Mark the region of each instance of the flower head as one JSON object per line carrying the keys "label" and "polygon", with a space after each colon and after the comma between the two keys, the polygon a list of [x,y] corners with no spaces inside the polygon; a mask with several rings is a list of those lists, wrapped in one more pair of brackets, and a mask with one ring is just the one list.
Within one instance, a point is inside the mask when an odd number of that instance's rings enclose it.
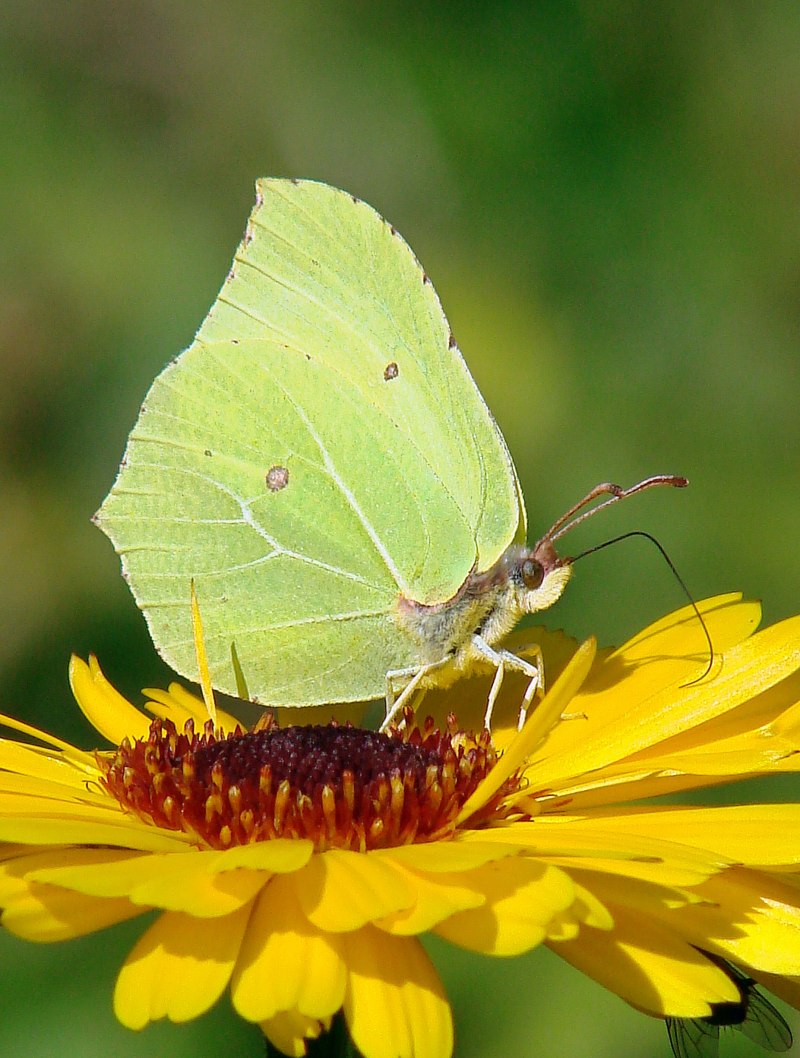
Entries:
{"label": "flower head", "polygon": [[800,806],[778,804],[717,807],[672,806],[644,799],[753,775],[800,769],[800,618],[757,632],[758,608],[727,595],[700,606],[714,646],[713,671],[698,681],[707,665],[702,632],[691,609],[664,618],[612,653],[537,631],[549,689],[518,733],[515,722],[521,690],[509,674],[497,705],[493,736],[479,729],[488,687],[480,678],[425,698],[426,721],[407,713],[400,727],[381,734],[341,724],[279,724],[269,717],[249,732],[219,709],[212,722],[202,701],[176,685],[148,695],[149,718],[114,691],[95,662],[72,661],[72,686],[81,708],[115,749],[88,754],[6,717],[6,724],[36,741],[0,743],[0,902],[5,926],[21,936],[43,941],[77,936],[154,908],[161,912],[125,961],[114,992],[117,1017],[133,1029],[164,1015],[180,1022],[204,1012],[227,988],[240,1015],[259,1024],[276,1047],[296,1056],[342,1009],[355,1044],[366,1057],[447,1058],[452,1048],[451,1017],[439,979],[417,937],[428,930],[466,948],[494,955],[518,954],[542,942],[633,1005],[660,1018],[713,1018],[741,1001],[740,978],[725,969],[728,963],[800,1006]]}

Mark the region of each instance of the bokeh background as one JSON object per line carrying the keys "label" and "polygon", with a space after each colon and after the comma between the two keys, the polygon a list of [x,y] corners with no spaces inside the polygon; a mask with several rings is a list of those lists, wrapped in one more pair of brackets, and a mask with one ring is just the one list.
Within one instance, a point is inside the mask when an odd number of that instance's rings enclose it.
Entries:
{"label": "bokeh background", "polygon": [[[165,362],[188,343],[221,284],[251,205],[256,175],[306,176],[340,185],[368,200],[404,233],[435,282],[459,342],[518,463],[533,530],[542,530],[592,484],[609,478],[627,484],[651,472],[680,472],[692,479],[689,491],[650,493],[580,528],[575,549],[633,527],[656,532],[696,597],[737,588],[761,598],[771,621],[800,606],[800,6],[789,2],[698,4],[690,0],[459,4],[227,2],[5,0],[0,13],[0,617],[1,707],[89,746],[92,736],[73,709],[65,677],[69,653],[96,651],[112,680],[128,695],[169,678],[151,647],[109,543],[88,521],[110,485],[143,394]],[[202,1021],[129,1034],[112,1021],[110,998],[113,973],[142,926],[137,922],[83,941],[43,948],[0,937],[0,1055],[58,1057],[260,1055],[259,1032],[239,1022],[224,1001]],[[494,964],[436,945],[435,954],[456,1007],[460,1057],[514,1054],[582,1058],[668,1056],[664,1030],[543,953]],[[682,602],[679,588],[653,549],[635,542],[586,560],[549,622],[612,643]],[[758,1053],[731,1038],[725,1055]]]}

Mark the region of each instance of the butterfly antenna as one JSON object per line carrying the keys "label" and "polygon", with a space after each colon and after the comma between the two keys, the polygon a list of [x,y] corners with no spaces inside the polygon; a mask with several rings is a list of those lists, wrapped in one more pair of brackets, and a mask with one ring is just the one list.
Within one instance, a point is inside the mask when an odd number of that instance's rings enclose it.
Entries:
{"label": "butterfly antenna", "polygon": [[[685,477],[673,475],[653,475],[626,489],[609,481],[596,486],[556,521],[542,539],[554,542],[582,522],[618,501],[657,486],[667,485],[672,487],[683,488],[689,484]],[[602,496],[610,497],[589,510],[585,509]]]}
{"label": "butterfly antenna", "polygon": [[[714,659],[714,648],[708,628],[701,612],[687,585],[663,546],[655,537],[646,531],[638,530],[632,530],[587,549],[573,558],[563,560],[573,564],[580,559],[630,538],[640,537],[645,539],[655,546],[666,563],[682,590],[693,610],[703,631],[707,644],[709,657],[707,665],[701,675],[683,686],[691,686],[704,680],[710,673]],[[588,513],[594,513],[599,507]]]}

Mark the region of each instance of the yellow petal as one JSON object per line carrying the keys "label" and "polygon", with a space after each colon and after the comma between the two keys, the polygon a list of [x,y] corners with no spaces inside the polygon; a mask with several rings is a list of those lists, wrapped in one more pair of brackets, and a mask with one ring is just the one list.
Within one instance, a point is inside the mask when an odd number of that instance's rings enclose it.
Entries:
{"label": "yellow petal", "polygon": [[[693,606],[688,605],[647,626],[615,651],[614,655],[627,661],[648,660],[660,655],[683,655],[693,652],[704,666],[707,661],[708,643]],[[758,602],[749,600],[742,601],[742,593],[735,592],[720,595],[701,601],[697,604],[717,655],[745,639],[757,628],[761,618],[761,607]]]}
{"label": "yellow petal", "polygon": [[186,723],[191,719],[194,724],[195,730],[202,731],[208,715],[202,702],[198,700],[199,708],[187,708],[183,701],[177,699],[171,692],[153,688],[145,688],[143,692],[146,697],[145,707],[149,713],[158,718],[172,721],[179,732],[184,731]]}
{"label": "yellow petal", "polygon": [[[375,702],[361,702],[330,704],[315,706],[291,707],[281,707],[275,711],[283,728],[291,726],[326,725],[332,720],[342,724],[349,723],[356,727],[367,727],[376,726],[364,722],[365,717]],[[267,707],[261,715],[271,710]],[[382,710],[379,718],[383,717]]]}
{"label": "yellow petal", "polygon": [[573,878],[575,898],[571,906],[553,917],[547,927],[547,939],[553,941],[573,940],[579,933],[582,926],[589,926],[607,931],[613,929],[614,921],[608,909],[596,896],[592,891],[578,884]]}
{"label": "yellow petal", "polygon": [[282,1011],[270,1019],[260,1023],[260,1027],[264,1035],[279,1052],[292,1058],[305,1058],[307,1051],[307,1042],[318,1038],[321,1033],[329,1028],[329,1022],[307,1017],[296,1011]]}
{"label": "yellow petal", "polygon": [[526,773],[532,787],[558,790],[564,781],[613,764],[720,715],[777,683],[800,667],[800,618],[793,618],[763,630],[735,646],[718,661],[718,672],[699,683],[687,684],[693,673],[686,673],[675,657],[655,658],[627,672],[622,658],[615,655],[596,667],[571,704],[571,710],[587,717],[560,724],[546,744],[542,757],[532,762]]}
{"label": "yellow petal", "polygon": [[800,1010],[800,976],[794,976],[790,977],[765,973],[754,969],[751,974],[757,981],[765,986],[768,990],[788,1004]]}
{"label": "yellow petal", "polygon": [[442,842],[398,847],[374,852],[373,856],[391,860],[406,878],[416,897],[414,905],[376,921],[377,926],[396,935],[414,935],[432,929],[434,925],[457,912],[482,906],[486,899],[480,888],[473,885],[472,872],[485,864],[516,856],[522,847],[517,844],[481,841],[482,832],[460,831],[452,842]]}
{"label": "yellow petal", "polygon": [[299,870],[309,861],[313,853],[313,844],[310,840],[277,838],[269,841],[257,842],[242,846],[236,846],[214,854],[215,858],[210,861],[209,869],[216,871],[228,871],[238,867],[248,868],[276,873],[289,873]]}
{"label": "yellow petal", "polygon": [[436,873],[469,871],[486,863],[518,854],[524,846],[513,842],[513,830],[508,832],[508,844],[482,840],[482,831],[457,831],[453,841],[409,845],[374,851],[371,855],[377,858],[383,858],[415,871]]}
{"label": "yellow petal", "polygon": [[580,970],[637,1007],[658,1016],[701,1017],[711,1015],[711,1004],[738,1001],[738,990],[725,973],[703,956],[691,945],[647,916],[622,907],[610,906],[616,928],[609,932],[588,928],[582,929],[577,939],[551,944],[553,951]]}
{"label": "yellow petal", "polygon": [[74,654],[70,660],[69,675],[72,690],[78,704],[86,717],[98,731],[114,745],[119,745],[126,736],[132,739],[147,737],[150,724],[148,718],[116,691],[103,675],[95,658],[91,657],[88,665]]}
{"label": "yellow petal", "polygon": [[10,740],[0,739],[0,767],[3,771],[38,780],[43,784],[43,790],[52,784],[59,792],[67,790],[85,792],[87,782],[97,781],[98,770],[94,762],[88,767],[54,752],[49,748],[27,745]]}
{"label": "yellow petal", "polygon": [[566,867],[590,868],[668,885],[695,886],[726,866],[725,862],[712,852],[647,836],[627,834],[604,826],[605,819],[595,820],[590,816],[573,818],[542,816],[532,822],[515,823],[510,827],[482,830],[482,839],[507,840],[506,835],[510,833],[518,844],[526,844],[530,853],[549,862]]}
{"label": "yellow petal", "polygon": [[727,743],[734,744],[737,737],[748,735],[752,738],[760,737],[768,745],[778,742],[798,746],[798,719],[800,715],[800,669],[790,674],[767,689],[750,697],[734,708],[710,720],[701,727],[693,727],[665,743],[662,751],[673,753],[702,749],[706,746]]}
{"label": "yellow petal", "polygon": [[[633,765],[626,762],[620,765],[605,768],[561,782],[557,794],[546,791],[531,794],[530,786],[507,799],[522,810],[536,817],[542,817],[551,811],[552,805],[566,804],[577,813],[617,803],[622,799],[628,801],[638,797],[655,796],[662,792],[671,792],[670,782],[676,777],[666,778],[648,766],[639,766],[634,770]],[[684,784],[693,787],[695,781],[679,777]]]}
{"label": "yellow petal", "polygon": [[142,914],[142,909],[123,899],[102,901],[76,893],[32,884],[29,893],[10,902],[0,918],[2,925],[12,933],[23,939],[39,942],[56,942],[80,937]]}
{"label": "yellow petal", "polygon": [[456,914],[438,925],[434,931],[452,942],[468,949],[501,956],[516,955],[528,950],[542,941],[553,918],[571,906],[575,898],[574,886],[567,874],[555,867],[530,859],[519,858],[497,864],[490,864],[471,873],[469,880],[471,885],[483,892],[485,900],[484,906]]}
{"label": "yellow petal", "polygon": [[232,1002],[240,1015],[251,1021],[268,1021],[283,1012],[296,1012],[315,1021],[324,1020],[340,1009],[345,995],[346,972],[340,949],[340,939],[334,934],[323,934],[311,925],[299,907],[292,879],[275,877],[264,890],[255,905],[241,949],[231,984]]}
{"label": "yellow petal", "polygon": [[[573,780],[562,780],[558,787],[559,799],[569,798],[570,808],[581,809],[615,803],[622,799],[629,801],[661,796],[685,789],[699,789],[760,774],[768,774],[800,770],[800,756],[786,744],[777,739],[766,740],[759,732],[677,754],[667,751],[662,754],[658,746],[616,764],[603,767]],[[517,804],[525,801],[524,794],[516,798]]]}
{"label": "yellow petal", "polygon": [[[166,693],[175,704],[185,710],[195,721],[201,727],[209,717],[203,698],[190,691],[178,682],[172,681],[169,685]],[[152,689],[143,693],[153,694]]]}
{"label": "yellow petal", "polygon": [[[713,720],[689,732],[636,754],[620,764],[593,772],[594,786],[608,785],[610,781],[625,780],[639,770],[650,773],[653,788],[648,791],[626,791],[626,797],[643,797],[656,795],[675,787],[675,776],[689,776],[689,782],[683,781],[683,787],[699,788],[731,779],[747,778],[753,775],[800,771],[800,738],[790,740],[776,733],[778,722],[752,730],[744,730],[724,738],[713,738],[718,725]],[[737,707],[719,721],[738,714],[742,711]]]}
{"label": "yellow petal", "polygon": [[64,852],[69,857],[69,850],[48,850],[31,849],[24,846],[3,846],[0,864],[0,907],[4,907],[13,898],[27,891],[29,887],[25,877],[29,870],[34,870],[39,867],[62,863]]}
{"label": "yellow petal", "polygon": [[304,912],[311,922],[321,930],[339,932],[355,930],[367,923],[414,905],[414,895],[404,875],[387,860],[373,855],[337,850],[331,850],[312,858],[307,867],[296,875],[297,894]]}
{"label": "yellow petal", "polygon": [[211,869],[218,858],[218,853],[190,851],[166,855],[132,854],[85,848],[80,866],[53,867],[36,871],[29,875],[32,879],[100,897],[126,897],[136,905],[178,911],[203,918],[228,915],[251,900],[270,876],[263,872],[238,869],[215,874]]}
{"label": "yellow petal", "polygon": [[486,898],[484,894],[472,884],[473,872],[448,874],[440,872],[429,876],[412,871],[404,871],[398,866],[398,870],[406,877],[409,887],[415,892],[416,898],[414,905],[410,908],[385,917],[375,922],[378,927],[397,936],[412,936],[431,930],[434,926],[458,912],[483,906]]}
{"label": "yellow petal", "polygon": [[664,921],[674,921],[679,932],[681,919],[670,914],[676,910],[701,904],[706,910],[710,904],[696,889],[660,884],[653,881],[623,877],[591,870],[570,869],[571,876],[607,904],[622,905],[649,915],[666,915]]}
{"label": "yellow petal", "polygon": [[628,801],[673,793],[678,790],[712,785],[733,777],[737,778],[762,773],[796,772],[800,769],[800,670],[768,690],[745,701],[725,713],[611,765],[594,771],[578,780],[561,782],[559,793],[571,798],[571,806],[575,808],[607,803],[623,795]]}
{"label": "yellow petal", "polygon": [[95,855],[115,857],[125,857],[139,855],[128,850],[105,850],[70,847],[35,847],[23,845],[12,846],[0,844],[0,885],[6,877],[28,877],[40,869],[51,867],[67,867],[80,865],[86,862],[86,858]]}
{"label": "yellow petal", "polygon": [[[654,740],[642,735],[640,727],[649,723],[653,713],[664,708],[660,696],[666,695],[668,705],[680,702],[682,689],[690,689],[691,681],[702,675],[708,661],[708,645],[701,625],[692,607],[686,607],[648,627],[623,646],[599,659],[575,700],[570,711],[577,718],[557,726],[551,732],[540,760],[548,762],[537,770],[534,786],[552,786],[552,776],[580,775],[627,756]],[[714,644],[718,663],[721,652],[738,644],[750,634],[758,623],[760,609],[756,603],[741,603],[739,594],[699,602],[698,606]],[[656,725],[657,742],[675,731],[666,732]],[[597,760],[585,752],[596,743]],[[707,677],[697,688],[705,687],[714,677]],[[628,734],[634,737],[633,747],[628,747]],[[581,756],[579,764],[575,764],[579,749]],[[606,743],[613,739],[613,751]]]}
{"label": "yellow petal", "polygon": [[800,770],[800,758],[796,745],[777,738],[767,739],[762,732],[753,732],[717,742],[711,742],[690,752],[676,753],[669,752],[647,759],[653,770],[668,773],[674,772],[687,774],[699,780],[691,784],[697,788],[708,784],[701,780],[708,778],[713,782],[732,778],[739,779],[762,773]]}
{"label": "yellow petal", "polygon": [[117,980],[114,996],[114,1008],[118,1020],[129,1029],[142,1029],[148,1022],[166,1017],[175,1022],[182,1022],[198,1016],[210,1008],[225,989],[237,957],[248,919],[249,908],[245,907],[229,916],[200,922],[190,916],[172,912],[161,915],[139,941],[127,958]]}
{"label": "yellow petal", "polygon": [[96,762],[93,753],[86,753],[77,749],[69,743],[16,718],[0,713],[0,726],[4,727],[27,736],[37,744],[31,747],[36,752],[52,756],[57,759],[63,759],[76,768],[87,770],[93,775],[97,772]]}
{"label": "yellow petal", "polygon": [[354,1044],[365,1058],[451,1058],[453,1044],[452,1015],[438,976],[428,957],[417,940],[391,937],[372,928],[366,928],[342,937],[349,977],[344,1009],[347,1024]]}
{"label": "yellow petal", "polygon": [[[197,731],[201,731],[208,717],[204,701],[176,682],[172,682],[167,690],[151,688],[144,688],[143,693],[147,698],[145,708],[155,716],[171,720],[181,732],[184,728],[186,721],[191,718]],[[216,712],[216,729],[231,733],[237,726],[244,727],[234,716],[217,707]]]}
{"label": "yellow petal", "polygon": [[[776,736],[788,739],[796,746],[800,740],[800,674],[795,678],[791,680],[791,688],[788,680],[776,688],[774,693],[769,691],[764,697],[769,698],[770,712],[775,715],[770,716],[770,725]],[[789,695],[793,695],[795,700],[793,705],[786,709],[784,704],[789,700]]]}
{"label": "yellow petal", "polygon": [[29,876],[32,872],[59,864],[73,864],[81,861],[84,850],[68,849],[48,849],[17,856],[0,864],[0,903],[5,909],[2,918],[3,926],[22,938],[41,942],[58,941],[86,934],[140,914],[142,910],[125,899],[102,900],[31,881]]}
{"label": "yellow petal", "polygon": [[[729,776],[713,777],[655,772],[649,767],[638,767],[634,771],[632,765],[627,762],[619,766],[601,769],[587,777],[560,784],[558,800],[566,801],[576,812],[590,812],[597,808],[602,809],[610,805],[669,795],[677,792],[712,786],[729,780]],[[543,801],[528,810],[537,815],[541,814]],[[515,802],[523,808],[530,804],[522,797]]]}
{"label": "yellow petal", "polygon": [[701,905],[684,908],[680,914],[681,928],[691,937],[705,936],[708,947],[738,963],[768,972],[786,975],[800,975],[800,889],[796,877],[783,877],[735,867],[698,887],[697,894],[718,906],[712,915]]}
{"label": "yellow petal", "polygon": [[800,804],[755,804],[738,806],[639,808],[635,807],[598,810],[580,822],[583,827],[595,827],[609,834],[640,836],[650,841],[672,843],[703,850],[708,857],[726,863],[747,863],[760,866],[778,866],[800,864]]}
{"label": "yellow petal", "polygon": [[19,797],[12,804],[5,795],[0,795],[0,841],[17,842],[35,845],[64,845],[69,844],[102,845],[147,851],[173,851],[186,849],[190,842],[189,837],[179,832],[166,831],[154,826],[149,826],[121,813],[84,805],[74,806],[66,802],[60,802],[57,809],[48,808],[40,799],[34,807]]}
{"label": "yellow petal", "polygon": [[28,816],[32,819],[61,816],[65,819],[84,822],[105,821],[118,824],[128,820],[138,823],[134,816],[126,816],[119,804],[109,795],[96,796],[93,791],[85,800],[76,797],[74,789],[61,790],[39,780],[35,780],[32,790],[25,790],[26,780],[21,776],[4,776],[0,792],[0,817]]}
{"label": "yellow petal", "polygon": [[[50,805],[54,814],[58,814],[60,804],[71,803],[78,806],[90,805],[103,811],[112,811],[119,815],[119,808],[99,785],[98,773],[73,769],[71,781],[58,783],[40,774],[36,775],[15,774],[11,772],[0,772],[0,802],[10,806],[18,802],[19,795],[25,795],[29,798],[35,798]],[[61,778],[70,779],[68,771]],[[18,763],[25,758],[19,757]]]}
{"label": "yellow petal", "polygon": [[93,896],[108,897],[127,896],[128,892],[122,892],[120,887],[107,884],[103,879],[111,868],[112,874],[115,867],[129,872],[140,865],[164,858],[127,849],[116,849],[89,847],[71,847],[63,849],[53,849],[44,854],[29,857],[24,861],[16,860],[11,866],[11,870],[17,870],[25,862],[25,876],[28,880],[54,884]]}

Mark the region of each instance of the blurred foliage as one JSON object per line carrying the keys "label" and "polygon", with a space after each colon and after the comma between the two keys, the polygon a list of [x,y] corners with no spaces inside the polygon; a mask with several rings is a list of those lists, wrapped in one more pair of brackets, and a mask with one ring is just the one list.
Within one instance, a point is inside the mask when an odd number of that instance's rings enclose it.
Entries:
{"label": "blurred foliage", "polygon": [[[307,176],[342,186],[371,202],[404,233],[436,283],[457,337],[518,462],[534,534],[599,480],[632,481],[655,471],[687,474],[690,491],[646,495],[575,532],[574,550],[637,526],[656,532],[697,597],[736,588],[763,598],[769,620],[798,609],[800,481],[800,8],[796,3],[700,5],[684,0],[458,4],[231,2],[5,0],[0,13],[0,273],[0,448],[3,707],[89,745],[92,737],[71,707],[65,668],[70,650],[98,652],[110,677],[127,693],[168,678],[121,578],[110,545],[88,521],[108,488],[146,387],[170,356],[187,345],[217,290],[245,224],[256,175]],[[3,936],[0,1052],[25,1056],[259,1054],[258,1040],[222,1005],[198,1026],[161,1026],[135,1037],[115,1025],[110,1014],[111,977],[139,929],[129,925],[59,949],[34,948]],[[488,967],[435,948],[460,1018],[459,1056],[538,1053],[593,1058],[668,1054],[664,1031],[542,953]],[[633,542],[587,560],[549,622],[614,642],[683,600],[655,552]],[[474,980],[480,974],[483,1003],[475,1003]],[[728,1040],[725,1054],[749,1053]]]}

